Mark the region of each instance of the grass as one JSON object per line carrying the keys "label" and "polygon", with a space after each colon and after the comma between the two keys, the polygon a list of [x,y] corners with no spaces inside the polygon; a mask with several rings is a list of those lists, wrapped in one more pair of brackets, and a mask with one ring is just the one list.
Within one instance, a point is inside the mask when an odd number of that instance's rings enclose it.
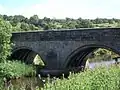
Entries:
{"label": "grass", "polygon": [[84,72],[79,73],[75,74],[71,74],[68,78],[69,79],[64,78],[63,80],[58,79],[54,81],[51,83],[48,82],[43,89],[44,90],[120,90],[120,67],[118,66],[112,66],[108,68],[104,67],[96,68],[93,70],[87,70]]}

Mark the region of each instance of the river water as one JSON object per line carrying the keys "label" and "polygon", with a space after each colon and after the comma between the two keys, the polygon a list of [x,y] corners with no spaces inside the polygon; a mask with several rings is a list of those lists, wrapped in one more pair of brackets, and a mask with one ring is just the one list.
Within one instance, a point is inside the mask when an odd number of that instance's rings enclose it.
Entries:
{"label": "river water", "polygon": [[115,64],[115,61],[113,60],[108,60],[110,61],[105,61],[97,62],[93,62],[89,63],[89,67],[90,69],[94,69],[96,67],[103,66],[107,66],[107,67],[111,65],[111,64]]}

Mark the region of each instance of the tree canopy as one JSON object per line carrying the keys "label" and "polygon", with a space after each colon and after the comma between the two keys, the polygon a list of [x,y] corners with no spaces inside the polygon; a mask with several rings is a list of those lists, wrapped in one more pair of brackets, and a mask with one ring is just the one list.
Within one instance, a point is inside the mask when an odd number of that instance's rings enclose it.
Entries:
{"label": "tree canopy", "polygon": [[8,16],[6,15],[0,15],[0,17],[4,19],[6,21],[10,22],[10,24],[14,27],[12,28],[17,28],[13,30],[16,31],[22,31],[37,30],[47,30],[62,29],[71,29],[86,28],[94,28],[98,27],[96,28],[100,27],[98,28],[105,27],[120,27],[120,19],[114,19],[116,18],[108,19],[104,18],[88,19],[84,19],[80,18],[76,19],[71,18],[59,19],[53,18],[53,19],[45,17],[42,19],[39,18],[38,15],[34,15],[29,18],[25,17],[21,15]]}

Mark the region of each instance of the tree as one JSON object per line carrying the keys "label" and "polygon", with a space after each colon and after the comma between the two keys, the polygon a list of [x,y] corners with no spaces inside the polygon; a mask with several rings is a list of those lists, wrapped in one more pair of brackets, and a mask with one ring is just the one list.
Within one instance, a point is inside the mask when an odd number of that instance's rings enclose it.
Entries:
{"label": "tree", "polygon": [[36,15],[32,15],[34,16],[31,16],[29,20],[30,22],[30,24],[35,24],[33,25],[37,26],[39,21],[39,17]]}
{"label": "tree", "polygon": [[3,17],[0,13],[0,18],[4,18]]}
{"label": "tree", "polygon": [[70,28],[68,29],[75,29],[77,24],[76,22],[69,22],[67,26]]}
{"label": "tree", "polygon": [[25,31],[29,31],[30,29],[28,24],[23,22],[21,24],[21,29]]}
{"label": "tree", "polygon": [[7,15],[3,15],[3,19],[7,21],[8,17]]}
{"label": "tree", "polygon": [[96,18],[95,20],[96,24],[100,24],[104,22],[103,21],[101,18]]}
{"label": "tree", "polygon": [[52,20],[50,18],[44,17],[43,20],[47,23],[48,23]]}
{"label": "tree", "polygon": [[21,23],[16,23],[18,24],[14,27],[11,28],[13,28],[12,31],[15,32],[22,31],[21,27]]}
{"label": "tree", "polygon": [[6,22],[1,19],[0,20],[0,62],[5,62],[7,58],[8,55],[9,57],[11,49],[10,39],[12,35],[11,31],[12,33],[12,27],[10,23],[8,22]]}
{"label": "tree", "polygon": [[25,17],[21,15],[15,15],[13,19],[14,22],[23,22],[25,19]]}
{"label": "tree", "polygon": [[30,31],[31,30],[39,30],[39,28],[32,24],[29,24]]}
{"label": "tree", "polygon": [[81,23],[82,28],[92,28],[93,26],[92,22],[90,22],[90,21],[86,19],[87,20],[82,20]]}

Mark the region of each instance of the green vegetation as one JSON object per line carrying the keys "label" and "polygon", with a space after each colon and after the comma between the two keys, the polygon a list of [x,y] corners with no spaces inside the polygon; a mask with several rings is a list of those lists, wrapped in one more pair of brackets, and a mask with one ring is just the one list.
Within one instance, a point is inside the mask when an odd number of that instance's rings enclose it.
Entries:
{"label": "green vegetation", "polygon": [[[24,74],[24,75],[26,74],[27,76],[30,72],[30,69],[32,74],[33,71],[31,70],[33,69],[24,64],[16,61],[12,62],[11,62],[7,60],[8,57],[11,53],[11,44],[10,39],[12,35],[12,31],[13,29],[10,23],[5,21],[1,19],[0,20],[0,76],[5,77],[15,77],[16,75],[16,78],[19,74],[19,76]],[[26,68],[27,66],[28,68],[28,69]]]}
{"label": "green vegetation", "polygon": [[[3,83],[5,80],[2,80],[6,78],[6,81],[8,79],[15,78],[25,76],[31,76],[35,75],[35,71],[33,67],[34,66],[26,65],[25,64],[20,62],[21,61],[10,61],[8,60],[8,56],[10,56],[11,52],[11,47],[12,45],[10,41],[12,34],[12,32],[14,29],[11,24],[7,21],[5,21],[2,19],[0,19],[0,88],[1,88],[2,88],[4,83]],[[0,90],[1,90],[3,89],[0,89]]]}
{"label": "green vegetation", "polygon": [[[28,77],[33,76],[35,76],[36,75],[35,68],[34,69],[32,65],[27,65],[19,61],[8,61],[4,63],[0,63],[0,90],[4,90],[5,86],[5,84],[10,83],[8,82],[12,79],[15,79],[20,78],[24,76],[30,76]],[[11,88],[13,87],[9,87],[13,90],[15,90]],[[7,90],[9,90],[8,88]]]}
{"label": "green vegetation", "polygon": [[84,72],[82,72],[75,74],[72,73],[68,78],[69,79],[63,78],[63,80],[57,78],[57,80],[56,80],[51,83],[50,82],[46,83],[46,84],[43,89],[44,90],[120,90],[120,67],[118,66],[112,66],[108,68],[104,67],[97,68],[93,70],[87,70]]}
{"label": "green vegetation", "polygon": [[91,62],[95,62],[106,61],[111,60],[111,59],[119,56],[119,55],[112,51],[102,48],[99,48],[93,52],[89,55],[88,56],[88,61]]}
{"label": "green vegetation", "polygon": [[42,19],[39,18],[38,15],[34,15],[29,18],[25,17],[21,15],[10,16],[4,15],[0,15],[0,17],[4,19],[4,20],[9,22],[12,26],[14,28],[13,31],[28,31],[32,30],[30,31],[39,30],[48,30],[53,29],[51,30],[58,29],[71,29],[86,28],[94,28],[109,27],[120,27],[120,19],[114,19],[116,18],[108,19],[104,18],[88,19],[84,19],[80,18],[76,19],[71,18],[61,19],[52,19],[45,17]]}
{"label": "green vegetation", "polygon": [[29,65],[26,65],[26,64],[19,61],[9,61],[5,63],[0,63],[0,77],[13,78],[17,78],[23,76],[31,76],[35,75],[35,71],[33,67],[34,66]]}
{"label": "green vegetation", "polygon": [[[35,76],[36,75],[35,68],[34,69],[32,65],[27,65],[19,61],[7,61],[9,62],[1,63],[0,64],[0,90],[5,90],[3,89],[8,86],[5,86],[6,83],[6,85],[12,80],[10,79],[15,79],[20,78],[24,76],[30,76],[28,77],[32,76]],[[10,88],[13,90],[14,90],[11,86]],[[7,90],[9,90],[8,88]]]}
{"label": "green vegetation", "polygon": [[39,55],[37,54],[34,59],[33,61],[34,65],[42,66],[46,66],[45,65],[43,61]]}
{"label": "green vegetation", "polygon": [[12,37],[11,31],[12,33],[12,25],[11,27],[10,23],[3,21],[5,20],[0,19],[0,62],[5,62],[7,58],[8,55],[10,55],[11,46],[10,41],[11,35]]}

